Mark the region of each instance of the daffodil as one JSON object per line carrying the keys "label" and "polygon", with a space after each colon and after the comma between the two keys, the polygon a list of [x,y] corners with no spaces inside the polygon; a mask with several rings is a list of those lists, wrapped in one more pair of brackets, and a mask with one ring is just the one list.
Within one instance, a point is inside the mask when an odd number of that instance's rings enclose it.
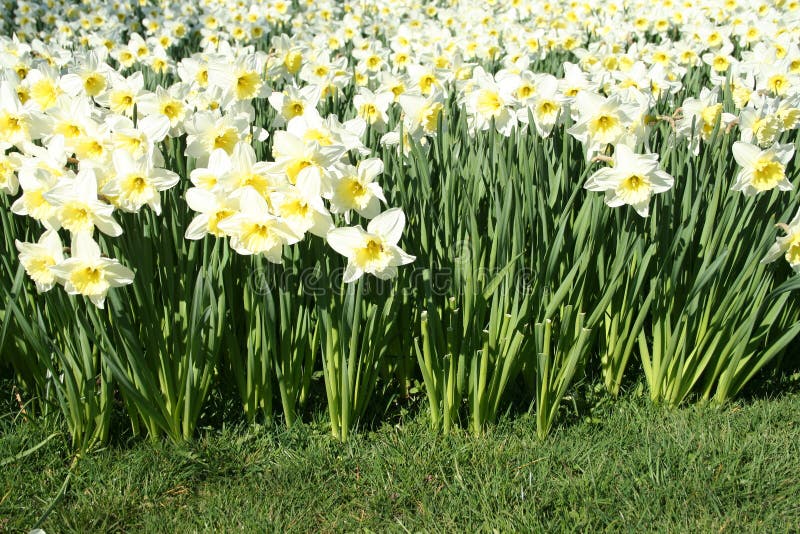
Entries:
{"label": "daffodil", "polygon": [[196,85],[201,88],[207,88],[209,84],[209,75],[208,62],[201,57],[196,57],[194,56],[181,59],[176,69],[178,75],[183,82]]}
{"label": "daffodil", "polygon": [[[590,79],[586,72],[577,65],[570,62],[564,62],[562,66],[564,70],[564,77],[559,82],[559,92],[564,96],[568,103],[572,104],[580,93],[586,91],[594,92],[598,85]],[[575,109],[576,113],[579,111]]]}
{"label": "daffodil", "polygon": [[366,121],[372,128],[379,132],[384,132],[389,119],[387,113],[387,109],[394,99],[393,93],[389,92],[381,92],[375,93],[365,88],[361,88],[353,100],[353,104],[359,117]]}
{"label": "daffodil", "polygon": [[761,261],[761,263],[772,263],[783,255],[795,272],[800,272],[800,209],[796,214],[789,224],[778,224],[777,226],[785,232],[785,235],[777,237],[776,241]]}
{"label": "daffodil", "polygon": [[264,255],[270,262],[281,263],[283,246],[293,244],[300,240],[302,236],[290,227],[286,222],[272,214],[266,201],[253,187],[244,187],[237,194],[240,209],[237,213],[220,221],[217,226],[227,235],[231,237],[230,245],[238,253],[244,255]]}
{"label": "daffodil", "polygon": [[154,164],[161,164],[163,158],[157,144],[165,139],[170,130],[170,123],[167,117],[160,115],[152,115],[139,119],[135,128],[131,119],[124,116],[116,115],[107,118],[105,122],[111,129],[111,143],[114,150],[123,150],[127,152],[134,158],[146,157],[152,160]]}
{"label": "daffodil", "polygon": [[281,77],[287,80],[291,80],[302,68],[304,61],[304,49],[297,41],[284,34],[272,38],[271,45],[274,50],[274,54],[275,61],[268,63],[269,73],[273,78]]}
{"label": "daffodil", "polygon": [[320,88],[314,85],[311,85],[301,88],[294,86],[288,86],[281,92],[274,92],[269,96],[268,100],[270,104],[277,112],[273,125],[277,127],[283,126],[293,118],[302,116],[315,111],[320,98]]}
{"label": "daffodil", "polygon": [[[324,87],[330,85],[335,75],[338,70],[346,69],[346,58],[341,57],[331,60],[330,54],[326,51],[322,51],[319,55],[311,58],[302,68],[299,74],[299,78],[311,86]],[[345,60],[344,64],[341,60]]]}
{"label": "daffodil", "polygon": [[219,171],[228,166],[228,170],[221,175],[219,183],[230,192],[246,187],[251,187],[266,199],[277,186],[284,182],[276,177],[271,172],[270,164],[266,162],[259,162],[252,146],[243,142],[236,144],[229,158],[223,157],[224,149],[216,149],[212,155],[217,154],[217,161],[211,166]]}
{"label": "daffodil", "polygon": [[186,99],[190,88],[184,84],[175,84],[168,89],[157,87],[155,93],[150,93],[140,96],[137,109],[143,116],[156,115],[161,115],[165,117],[169,120],[171,129],[169,134],[176,137],[184,133],[183,122],[186,117],[188,110]]}
{"label": "daffodil", "polygon": [[36,243],[21,242],[15,239],[16,248],[19,252],[19,259],[27,274],[35,282],[38,293],[50,290],[57,282],[56,274],[50,268],[62,262],[63,258],[62,242],[56,230],[47,230]]}
{"label": "daffodil", "polygon": [[286,184],[275,191],[271,196],[271,204],[276,213],[280,217],[291,227],[293,231],[301,236],[308,232],[320,237],[325,237],[328,231],[333,228],[332,217],[326,208],[320,195],[321,191],[320,176],[310,173],[300,175],[295,185]]}
{"label": "daffodil", "polygon": [[393,101],[398,102],[400,96],[406,93],[410,82],[405,75],[398,75],[387,72],[382,72],[380,76],[380,84],[377,92],[391,92],[393,96]]}
{"label": "daffodil", "polygon": [[717,50],[712,52],[708,52],[702,55],[702,60],[711,67],[712,74],[723,75],[730,69],[731,65],[736,64],[736,59],[732,56],[733,46],[731,43],[727,43]]}
{"label": "daffodil", "polygon": [[0,192],[14,197],[17,193],[19,188],[19,184],[17,174],[17,164],[11,156],[0,153]]}
{"label": "daffodil", "polygon": [[477,67],[473,73],[472,88],[464,95],[468,117],[468,122],[471,132],[486,130],[493,124],[496,130],[504,136],[509,136],[516,126],[517,118],[514,108],[516,104],[516,100],[513,95],[516,84],[514,78],[506,77],[498,80],[484,71],[481,67]]}
{"label": "daffodil", "polygon": [[99,104],[109,109],[112,113],[131,117],[134,109],[143,95],[147,94],[144,88],[144,78],[142,72],[136,72],[132,74],[127,78],[113,70],[108,73],[109,84],[107,90],[99,94],[95,97],[95,101]]}
{"label": "daffodil", "polygon": [[12,213],[23,216],[28,216],[40,222],[48,229],[59,229],[61,225],[57,213],[57,208],[46,199],[45,195],[58,184],[58,178],[46,170],[39,168],[31,168],[19,173],[19,185],[22,190],[21,196],[15,200],[11,207]]}
{"label": "daffodil", "polygon": [[739,117],[740,140],[751,144],[753,140],[761,147],[772,145],[783,130],[783,123],[778,116],[763,107],[759,110],[749,107],[742,110]]}
{"label": "daffodil", "polygon": [[330,187],[326,178],[332,165],[341,157],[345,150],[343,146],[334,144],[328,145],[321,145],[318,141],[304,142],[296,136],[286,131],[276,131],[273,137],[273,156],[276,161],[270,165],[269,173],[277,179],[281,178],[292,184],[297,183],[298,176],[302,173],[312,172],[319,174],[323,181],[323,190],[327,191]]}
{"label": "daffodil", "polygon": [[759,69],[756,75],[757,85],[757,89],[761,90],[775,97],[780,97],[785,98],[796,94],[800,88],[800,77],[797,73],[792,73],[789,60],[785,59],[774,64],[764,63],[759,63]]}
{"label": "daffodil", "polygon": [[239,211],[239,203],[237,199],[228,194],[218,187],[211,190],[198,187],[192,187],[186,191],[185,198],[188,206],[197,213],[186,229],[185,238],[191,240],[198,240],[209,234],[218,237],[224,236],[225,232],[218,227],[220,222],[235,214]]}
{"label": "daffodil", "polygon": [[732,189],[736,191],[740,191],[749,196],[776,188],[780,190],[787,191],[793,188],[786,175],[786,167],[791,160],[795,150],[791,144],[776,144],[765,150],[751,144],[739,141],[734,144],[732,149],[734,158],[741,168],[737,174]]}
{"label": "daffodil", "polygon": [[0,81],[0,152],[14,146],[20,146],[24,143],[40,139],[52,130],[52,120],[35,109],[31,105],[23,106],[19,99],[14,87],[10,81]]}
{"label": "daffodil", "polygon": [[271,91],[263,76],[267,56],[262,52],[257,52],[237,58],[233,61],[209,61],[209,84],[218,87],[232,95],[235,100],[251,100],[257,98],[265,98],[269,96]]}
{"label": "daffodil", "polygon": [[442,69],[431,68],[420,64],[412,63],[406,67],[411,82],[420,94],[427,96],[439,91],[443,88],[449,77],[447,72]]}
{"label": "daffodil", "polygon": [[622,142],[628,134],[628,129],[632,124],[636,115],[636,107],[626,102],[618,95],[607,97],[588,91],[581,91],[575,98],[574,107],[579,111],[578,123],[566,131],[583,143],[587,160],[609,145],[617,145]]}
{"label": "daffodil", "polygon": [[404,252],[397,244],[401,237],[405,222],[405,215],[401,209],[393,208],[380,214],[370,221],[366,231],[360,226],[336,228],[327,233],[327,242],[334,250],[349,259],[344,275],[344,282],[348,283],[358,280],[364,273],[371,274],[381,279],[388,279],[397,275],[397,267],[413,262],[416,258]]}
{"label": "daffodil", "polygon": [[160,193],[175,186],[179,181],[179,176],[175,173],[165,169],[154,167],[146,157],[133,158],[126,150],[116,150],[113,154],[114,176],[103,189],[103,193],[112,199],[114,205],[124,211],[137,213],[144,205],[148,205],[157,215],[161,213],[161,202]]}
{"label": "daffodil", "polygon": [[699,152],[700,140],[708,141],[718,123],[720,130],[724,130],[737,118],[729,113],[723,112],[723,106],[719,99],[719,89],[710,90],[704,86],[698,98],[687,98],[681,106],[682,116],[676,122],[676,130],[678,135],[689,139],[689,149],[696,156]]}
{"label": "daffodil", "polygon": [[605,203],[611,207],[630,205],[643,217],[648,216],[650,199],[653,194],[665,192],[673,186],[674,180],[672,176],[659,168],[658,154],[635,154],[627,145],[616,145],[611,166],[603,168],[597,171],[589,178],[584,186],[587,190],[605,193]]}
{"label": "daffodil", "polygon": [[345,217],[345,222],[349,224],[350,211],[354,210],[361,216],[369,219],[375,217],[380,211],[380,203],[386,201],[380,186],[374,179],[383,172],[384,167],[382,160],[375,158],[369,158],[358,163],[357,168],[350,165],[344,165],[334,171],[335,179],[331,201],[331,210],[335,213],[343,213]]}
{"label": "daffodil", "polygon": [[438,126],[438,122],[444,115],[444,97],[442,93],[435,92],[426,97],[418,95],[408,94],[400,95],[399,102],[404,114],[403,125],[406,132],[413,136],[419,131],[426,135],[431,135],[436,133]]}
{"label": "daffodil", "polygon": [[55,104],[58,97],[64,92],[60,84],[60,75],[58,69],[45,65],[41,65],[31,70],[23,83],[27,87],[30,100],[37,105],[39,111],[46,111]]}
{"label": "daffodil", "polygon": [[108,84],[108,74],[112,69],[98,56],[97,52],[90,52],[77,59],[75,68],[71,69],[73,71],[61,77],[60,83],[61,87],[71,96],[84,95],[93,98],[98,96],[106,91]]}
{"label": "daffodil", "polygon": [[214,112],[205,111],[196,113],[186,121],[185,128],[187,135],[187,142],[186,155],[197,158],[202,164],[214,149],[222,149],[230,155],[233,151],[235,146],[249,134],[250,123],[246,115],[222,114],[218,111]]}
{"label": "daffodil", "polygon": [[56,216],[61,226],[72,233],[91,233],[96,226],[102,233],[114,237],[122,234],[122,229],[112,216],[114,207],[98,199],[97,179],[93,169],[85,168],[72,178],[68,176],[62,179],[59,184],[43,194],[44,199],[56,210]]}
{"label": "daffodil", "polygon": [[190,180],[195,187],[209,191],[220,189],[228,193],[232,192],[236,184],[231,183],[232,181],[228,175],[232,169],[232,165],[230,157],[223,149],[217,149],[211,152],[205,167],[199,167],[192,170],[190,174]]}
{"label": "daffodil", "polygon": [[556,78],[551,75],[544,75],[537,79],[537,89],[535,95],[531,100],[527,107],[520,109],[519,113],[519,119],[523,122],[527,122],[529,118],[529,113],[533,118],[535,127],[538,134],[543,137],[549,136],[554,126],[561,121],[563,115],[562,110],[564,98],[558,91],[558,83]]}
{"label": "daffodil", "polygon": [[64,287],[69,295],[83,295],[99,308],[103,308],[108,289],[131,284],[134,278],[134,273],[114,259],[102,256],[99,246],[88,232],[79,232],[72,237],[71,257],[49,268],[57,278],[63,280]]}

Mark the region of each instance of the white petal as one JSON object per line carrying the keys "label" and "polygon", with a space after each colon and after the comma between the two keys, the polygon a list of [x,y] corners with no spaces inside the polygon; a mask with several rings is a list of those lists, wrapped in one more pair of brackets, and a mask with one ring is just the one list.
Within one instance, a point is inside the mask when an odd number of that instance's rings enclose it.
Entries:
{"label": "white petal", "polygon": [[203,238],[207,232],[209,220],[209,215],[201,213],[194,218],[190,223],[185,233],[185,239],[190,240],[198,240]]}
{"label": "white petal", "polygon": [[759,148],[751,144],[738,141],[733,144],[732,151],[735,160],[736,160],[739,165],[747,169],[753,168],[761,152]]}
{"label": "white petal", "polygon": [[335,251],[344,256],[349,258],[353,256],[355,249],[362,247],[364,243],[366,234],[361,227],[341,227],[330,230],[326,237],[328,243]]}
{"label": "white petal", "polygon": [[170,121],[165,115],[150,115],[139,120],[137,127],[140,131],[144,132],[150,142],[155,143],[161,142],[167,135],[170,129]]}
{"label": "white petal", "polygon": [[134,274],[132,271],[115,260],[107,260],[107,264],[105,265],[106,277],[111,287],[118,287],[132,283],[134,278]]}
{"label": "white petal", "polygon": [[382,160],[375,158],[370,158],[360,162],[358,165],[358,175],[365,182],[371,182],[375,177],[383,172],[384,166]]}
{"label": "white petal", "polygon": [[351,283],[359,279],[363,275],[363,271],[353,263],[348,263],[343,278],[343,283]]}
{"label": "white petal", "polygon": [[80,232],[72,236],[71,251],[72,258],[87,259],[95,259],[100,258],[101,254],[99,246],[93,239],[91,234],[87,232]]}
{"label": "white petal", "polygon": [[392,208],[378,215],[370,221],[367,227],[367,232],[378,235],[386,242],[393,245],[400,240],[405,223],[405,216],[401,208]]}

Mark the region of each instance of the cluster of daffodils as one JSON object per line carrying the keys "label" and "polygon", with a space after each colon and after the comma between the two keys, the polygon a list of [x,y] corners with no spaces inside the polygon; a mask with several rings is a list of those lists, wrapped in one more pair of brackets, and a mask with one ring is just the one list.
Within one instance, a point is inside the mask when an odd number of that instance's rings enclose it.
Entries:
{"label": "cluster of daffodils", "polygon": [[[33,59],[22,79],[19,72],[7,69],[0,71],[0,159],[0,191],[15,198],[10,208],[14,214],[34,219],[44,231],[36,243],[16,242],[21,262],[40,292],[59,284],[70,294],[84,295],[99,307],[103,306],[108,289],[131,283],[134,273],[114,259],[103,256],[94,236],[100,233],[111,239],[123,234],[114,212],[136,213],[146,207],[159,214],[161,208],[160,192],[175,186],[180,181],[177,174],[163,167],[163,158],[157,146],[169,129],[168,121],[155,116],[142,119],[137,127],[127,116],[115,114],[99,104],[115,85],[111,69],[98,55],[88,54],[65,72]],[[62,244],[62,235],[71,239],[67,257]]]}
{"label": "cluster of daffodils", "polygon": [[[414,260],[397,246],[405,220],[398,208],[381,213],[386,201],[377,179],[384,166],[362,143],[367,123],[359,117],[342,123],[334,114],[323,119],[318,112],[319,88],[288,86],[284,92],[272,92],[267,82],[267,55],[247,48],[209,57],[197,55],[182,59],[174,68],[180,81],[148,91],[142,71],[119,72],[104,48],[73,55],[63,67],[52,66],[46,59],[61,52],[57,46],[37,50],[22,43],[5,41],[15,48],[14,67],[0,70],[0,190],[13,198],[11,212],[36,220],[45,231],[36,243],[17,242],[21,262],[40,292],[61,284],[68,293],[83,295],[102,308],[108,289],[133,282],[133,271],[102,255],[94,236],[102,233],[107,241],[123,234],[116,212],[137,213],[143,209],[161,214],[161,194],[182,181],[176,172],[166,169],[162,148],[173,138],[184,138],[186,159],[194,169],[186,176],[192,185],[184,198],[197,215],[185,231],[187,239],[199,239],[208,234],[227,237],[232,248],[242,255],[264,255],[269,261],[280,262],[284,245],[293,245],[309,233],[331,240],[333,249],[349,258],[346,281],[354,281],[365,272],[384,279],[395,275],[397,267]],[[272,128],[282,124],[286,129],[272,132],[273,162],[257,161],[253,145],[269,138],[268,129],[255,125],[255,102],[268,103],[277,113]],[[355,214],[370,223],[366,232],[360,227],[334,229],[334,213],[349,224]],[[71,241],[67,256],[61,240],[68,234]]]}
{"label": "cluster of daffodils", "polygon": [[[197,213],[186,231],[186,239],[199,239],[208,234],[229,238],[231,247],[241,255],[264,255],[270,262],[281,263],[283,247],[299,242],[309,233],[326,239],[332,248],[349,259],[344,281],[353,282],[366,273],[385,279],[393,277],[398,267],[415,260],[397,246],[405,224],[404,212],[396,208],[381,212],[385,199],[377,178],[384,170],[381,159],[371,157],[360,139],[367,125],[360,119],[353,119],[342,124],[333,114],[324,120],[313,106],[305,105],[301,114],[292,106],[285,106],[286,94],[273,94],[269,101],[278,111],[278,120],[287,122],[286,129],[273,132],[272,162],[257,161],[255,152],[249,144],[237,142],[228,153],[224,147],[212,149],[206,165],[191,171],[192,187],[185,193],[188,204]],[[364,219],[371,219],[365,232],[361,226],[335,228],[332,214],[340,214],[347,224],[354,213]],[[361,155],[358,161],[350,160],[351,152]]]}
{"label": "cluster of daffodils", "polygon": [[[365,145],[373,138],[409,157],[414,146],[428,146],[455,103],[464,111],[471,136],[492,129],[502,134],[550,136],[560,126],[581,143],[586,160],[608,162],[587,180],[585,188],[604,193],[608,206],[628,205],[646,217],[652,196],[671,189],[674,179],[660,168],[650,132],[661,120],[671,124],[670,144],[683,140],[695,156],[717,135],[737,135],[732,154],[740,168],[730,187],[747,195],[792,187],[785,173],[794,153],[787,134],[800,126],[800,2],[768,1],[755,6],[736,0],[642,2],[638,0],[547,2],[448,0],[424,4],[414,0],[376,1],[201,0],[195,3],[121,0],[100,5],[59,0],[19,0],[3,11],[0,41],[0,190],[13,198],[13,212],[37,220],[45,233],[37,243],[19,243],[21,261],[41,291],[58,284],[101,305],[109,287],[131,282],[132,273],[97,251],[96,234],[111,239],[123,232],[115,212],[160,211],[162,192],[180,183],[175,169],[167,169],[161,149],[174,138],[182,139],[189,170],[180,189],[196,216],[185,230],[187,238],[224,237],[237,252],[280,262],[284,246],[298,242],[308,233],[323,238],[349,261],[348,282],[366,273],[385,278],[413,259],[396,246],[405,219],[398,209],[388,209],[377,179],[384,168]],[[272,142],[271,161],[258,161],[254,145]],[[348,225],[355,215],[368,227],[335,228],[334,220]],[[58,241],[70,237],[69,257]],[[334,102],[338,114],[321,115]]]}

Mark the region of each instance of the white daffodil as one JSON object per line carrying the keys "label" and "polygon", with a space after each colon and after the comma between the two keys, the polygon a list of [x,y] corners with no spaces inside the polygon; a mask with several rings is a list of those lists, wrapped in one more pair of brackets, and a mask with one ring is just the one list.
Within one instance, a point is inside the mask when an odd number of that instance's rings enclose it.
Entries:
{"label": "white daffodil", "polygon": [[341,166],[334,172],[335,178],[331,200],[331,212],[336,213],[343,213],[348,224],[350,220],[350,211],[354,210],[363,217],[370,219],[376,216],[380,211],[380,201],[386,202],[381,187],[374,179],[383,172],[384,167],[382,160],[375,158],[369,158],[358,163],[357,168],[350,165]]}
{"label": "white daffodil", "polygon": [[52,127],[43,138],[46,142],[58,135],[63,136],[65,146],[68,152],[75,152],[77,147],[81,143],[89,128],[90,122],[94,126],[98,126],[93,117],[96,113],[90,101],[82,97],[73,97],[63,94],[57,100],[54,106],[49,109],[47,114],[53,121]]}
{"label": "white daffodil", "polygon": [[700,140],[708,141],[718,122],[720,130],[724,130],[737,118],[733,115],[722,111],[723,107],[719,100],[719,89],[710,90],[704,86],[698,98],[687,98],[681,106],[682,116],[676,122],[676,131],[678,135],[689,139],[689,149],[696,156],[699,152]]}
{"label": "white daffodil", "polygon": [[413,88],[423,95],[428,96],[441,91],[452,76],[452,74],[443,69],[437,69],[432,66],[425,66],[415,63],[409,63],[406,68]]}
{"label": "white daffodil", "polygon": [[16,195],[19,189],[19,184],[17,174],[18,164],[14,158],[0,152],[0,193],[12,196]]}
{"label": "white daffodil", "polygon": [[323,189],[323,195],[328,196],[330,187],[327,176],[332,165],[339,160],[345,152],[345,146],[334,144],[323,146],[317,141],[306,142],[294,135],[286,131],[276,131],[273,136],[273,147],[272,151],[275,162],[270,164],[270,174],[276,178],[285,180],[292,184],[296,184],[300,174],[310,172],[319,173]]}
{"label": "white daffodil", "polygon": [[144,78],[142,72],[136,72],[126,78],[112,69],[109,73],[108,77],[110,81],[108,90],[95,97],[95,101],[100,105],[109,109],[112,113],[132,117],[134,108],[138,103],[141,97],[147,94],[144,88]]}
{"label": "white daffodil", "polygon": [[271,195],[270,199],[276,213],[280,217],[297,233],[301,235],[308,231],[320,237],[325,237],[328,231],[333,228],[332,217],[325,207],[320,192],[321,187],[319,175],[311,173],[299,175],[296,185],[286,184]]}
{"label": "white daffodil", "polygon": [[60,229],[60,224],[56,208],[44,196],[57,185],[59,180],[52,173],[40,168],[34,168],[24,172],[19,172],[19,185],[22,190],[22,194],[11,206],[12,213],[23,216],[28,216],[40,222],[48,229]]}
{"label": "white daffodil", "polygon": [[403,111],[404,116],[403,125],[405,132],[416,138],[416,132],[420,131],[426,135],[431,135],[436,133],[439,119],[443,114],[445,101],[444,96],[441,92],[434,92],[426,97],[410,94],[401,95],[398,100]]}
{"label": "white daffodil", "polygon": [[85,124],[85,129],[82,135],[73,143],[75,156],[80,162],[81,166],[90,166],[95,169],[98,175],[103,174],[110,163],[111,151],[111,135],[108,127],[104,122],[87,121]]}
{"label": "white daffodil", "polygon": [[372,152],[363,144],[362,139],[366,132],[367,124],[364,119],[357,117],[341,123],[336,115],[332,114],[323,119],[315,109],[305,115],[293,118],[286,125],[287,132],[301,139],[305,143],[317,142],[321,146],[329,146],[336,145],[344,147],[344,152],[355,151],[362,155],[368,155]]}
{"label": "white daffodil", "polygon": [[800,210],[799,210],[789,224],[778,224],[777,226],[785,232],[786,235],[777,237],[776,241],[761,261],[761,263],[769,263],[773,262],[783,255],[792,268],[796,272],[800,272]]}
{"label": "white daffodil", "polygon": [[740,111],[739,120],[740,140],[747,143],[752,143],[754,139],[759,146],[765,146],[772,145],[783,130],[783,123],[777,115],[769,112],[769,110],[763,108],[759,110],[748,107]]}
{"label": "white daffodil", "polygon": [[248,135],[250,126],[248,118],[243,115],[221,115],[219,111],[213,112],[206,111],[196,113],[186,121],[185,128],[187,135],[187,142],[186,155],[194,157],[201,161],[208,157],[213,150],[222,149],[230,155],[233,151],[234,147]]}
{"label": "white daffodil", "polygon": [[61,180],[58,185],[43,195],[44,199],[50,203],[56,210],[56,216],[61,226],[74,234],[81,233],[92,233],[95,226],[103,233],[113,237],[121,235],[122,229],[112,216],[114,206],[98,200],[97,189],[97,180],[93,170],[87,168],[80,171],[74,178],[66,177]]}
{"label": "white daffodil", "polygon": [[91,97],[96,97],[105,92],[108,85],[108,74],[112,69],[98,56],[97,52],[92,51],[84,55],[78,59],[76,67],[69,73],[61,77],[60,84],[67,94],[74,97],[79,95]]}
{"label": "white daffodil", "polygon": [[551,75],[543,75],[539,78],[536,93],[528,107],[521,109],[518,113],[521,121],[527,122],[529,118],[529,109],[533,118],[535,127],[538,134],[543,137],[549,136],[554,126],[560,122],[562,118],[562,107],[564,98],[558,91],[558,83],[555,77]]}
{"label": "white daffodil", "polygon": [[659,168],[657,154],[635,154],[628,146],[620,144],[615,147],[612,166],[603,168],[595,172],[587,181],[584,187],[590,191],[605,192],[605,203],[611,207],[630,205],[643,217],[648,216],[650,197],[655,194],[667,191],[673,186],[674,180],[672,176]]}
{"label": "white daffodil", "polygon": [[170,129],[169,119],[162,115],[152,115],[139,119],[135,128],[131,119],[120,115],[108,117],[105,122],[112,128],[111,140],[112,146],[115,150],[125,150],[134,158],[146,157],[151,159],[154,164],[162,164],[163,158],[157,146],[167,135]]}
{"label": "white daffodil", "polygon": [[297,41],[282,33],[280,36],[276,36],[271,39],[271,48],[275,50],[271,56],[274,57],[274,61],[268,63],[269,70],[269,74],[274,77],[281,77],[287,80],[291,80],[300,70],[304,62],[304,48]]}
{"label": "white daffodil", "polygon": [[396,276],[398,266],[413,262],[416,258],[406,253],[397,246],[405,224],[405,217],[402,209],[394,208],[382,213],[370,221],[366,231],[359,226],[336,228],[330,231],[327,236],[328,243],[335,251],[348,258],[348,262],[344,275],[344,282],[348,283],[358,280],[364,273],[371,274],[381,279],[388,279]]}
{"label": "white daffodil", "polygon": [[187,190],[185,196],[187,204],[192,210],[198,213],[189,224],[185,233],[185,238],[191,240],[198,240],[209,234],[218,237],[224,236],[225,232],[218,227],[220,222],[235,214],[239,211],[239,203],[237,199],[227,194],[220,188],[210,190],[199,187],[194,187]]}
{"label": "white daffodil", "polygon": [[27,88],[32,102],[37,106],[39,111],[46,111],[55,104],[58,97],[64,92],[59,83],[59,73],[58,69],[42,64],[31,70],[28,74],[23,83]]}
{"label": "white daffodil", "polygon": [[224,185],[230,186],[231,179],[227,176],[232,167],[230,156],[222,149],[216,149],[211,154],[205,167],[199,167],[191,171],[190,176],[190,180],[194,186],[210,191],[222,188],[227,192],[231,192],[224,187]]}
{"label": "white daffodil", "polygon": [[757,146],[739,141],[734,144],[732,149],[734,158],[741,168],[736,177],[732,189],[736,191],[740,191],[749,196],[765,191],[771,190],[776,187],[784,192],[792,189],[792,185],[786,177],[786,166],[791,160],[795,150],[791,144],[776,144],[766,150],[762,150]]}
{"label": "white daffodil", "polygon": [[481,67],[477,67],[473,73],[472,88],[465,96],[469,127],[471,132],[480,131],[488,129],[494,120],[495,130],[505,136],[509,136],[516,126],[517,122],[517,116],[513,109],[517,102],[512,93],[516,87],[515,80],[511,77],[503,77],[497,80],[490,74],[486,73]]}
{"label": "white daffodil", "polygon": [[234,61],[222,60],[209,62],[208,71],[208,80],[210,85],[218,87],[230,94],[237,100],[250,100],[256,98],[264,98],[270,95],[270,90],[264,79],[263,74],[267,56],[261,51],[238,58]]}
{"label": "white daffodil", "polygon": [[[590,81],[588,74],[577,65],[570,62],[563,63],[564,77],[559,82],[559,91],[565,98],[569,104],[573,103],[578,95],[585,91],[593,92],[598,87],[595,82]],[[578,109],[574,109],[577,114]],[[577,115],[572,118],[577,119]]]}
{"label": "white daffodil", "polygon": [[385,132],[389,120],[387,112],[389,106],[394,100],[394,95],[390,92],[382,92],[374,93],[366,88],[360,88],[353,100],[353,105],[355,108],[358,116],[365,120],[372,128],[379,132]]}
{"label": "white daffodil", "polygon": [[[258,161],[254,150],[248,143],[240,142],[234,148],[229,158],[230,166],[228,171],[221,176],[220,184],[228,191],[233,191],[248,186],[259,192],[264,198],[268,198],[275,187],[283,182],[275,179],[270,173],[270,163]],[[211,154],[219,154],[214,166],[221,170],[225,168],[225,158],[219,153],[225,150],[217,149]]]}
{"label": "white daffodil", "polygon": [[589,91],[581,91],[575,98],[574,106],[578,111],[578,123],[566,131],[580,141],[584,146],[586,157],[588,161],[598,152],[603,151],[607,145],[616,145],[622,142],[628,133],[628,129],[636,116],[636,107],[623,101],[618,94],[607,98]]}
{"label": "white daffodil", "polygon": [[296,117],[306,116],[306,114],[315,112],[320,98],[320,90],[318,86],[311,85],[300,88],[290,85],[284,88],[283,92],[275,92],[270,95],[268,99],[269,103],[277,112],[273,126],[279,127],[284,126],[287,122]]}
{"label": "white daffodil", "polygon": [[143,95],[139,98],[138,112],[145,116],[156,115],[161,115],[167,118],[170,123],[170,135],[174,137],[180,136],[184,132],[183,123],[188,111],[188,106],[186,100],[189,88],[184,84],[176,84],[167,89],[160,86],[156,88],[156,92]]}
{"label": "white daffodil", "polygon": [[380,145],[390,147],[397,146],[398,150],[402,150],[404,156],[408,157],[411,153],[412,145],[416,143],[423,147],[428,146],[428,141],[422,128],[418,128],[410,131],[402,128],[399,124],[392,130],[380,137]]}
{"label": "white daffodil", "polygon": [[23,106],[20,101],[13,85],[8,81],[0,81],[0,151],[4,151],[13,146],[20,146],[24,143],[39,139],[52,130],[52,122],[48,117],[28,106]]}
{"label": "white daffodil", "polygon": [[296,243],[302,236],[295,232],[286,222],[271,214],[267,201],[254,189],[248,186],[240,190],[237,196],[239,201],[240,211],[218,223],[218,227],[227,235],[231,237],[230,245],[238,254],[249,255],[263,254],[270,262],[281,264],[283,245]]}
{"label": "white daffodil", "polygon": [[50,268],[56,277],[63,280],[65,290],[71,295],[79,294],[88,297],[98,308],[103,308],[108,289],[133,283],[134,273],[114,259],[103,257],[99,247],[90,234],[85,232],[79,232],[72,237],[71,257]]}
{"label": "white daffodil", "polygon": [[[303,66],[298,74],[298,78],[303,81],[308,85],[312,85],[320,87],[325,87],[329,85],[337,70],[347,70],[346,59],[341,57],[331,61],[330,54],[326,51],[321,51],[317,56],[308,59],[310,60]],[[344,63],[341,59],[345,59]]]}
{"label": "white daffodil", "polygon": [[19,252],[19,259],[27,274],[35,283],[38,292],[44,292],[49,290],[58,282],[56,274],[49,268],[63,262],[63,256],[62,243],[56,230],[47,230],[36,243],[21,242],[15,239],[16,248]]}
{"label": "white daffodil", "polygon": [[115,150],[113,155],[114,176],[103,189],[103,193],[109,197],[117,207],[126,212],[138,212],[144,205],[148,205],[157,215],[161,212],[160,192],[174,187],[179,181],[179,176],[175,173],[165,169],[153,167],[149,161],[144,157],[134,159],[129,153],[123,150]]}
{"label": "white daffodil", "polygon": [[391,92],[393,96],[393,101],[398,102],[400,96],[406,93],[410,82],[407,77],[401,74],[396,74],[388,72],[382,72],[379,77],[380,81],[378,92]]}

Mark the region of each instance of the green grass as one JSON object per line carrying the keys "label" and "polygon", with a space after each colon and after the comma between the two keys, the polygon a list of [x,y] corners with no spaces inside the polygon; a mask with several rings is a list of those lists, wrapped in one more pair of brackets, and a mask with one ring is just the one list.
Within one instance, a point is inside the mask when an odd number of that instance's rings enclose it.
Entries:
{"label": "green grass", "polygon": [[[48,532],[158,531],[173,532],[243,529],[247,531],[449,531],[456,530],[543,531],[636,530],[674,532],[780,532],[800,529],[800,392],[794,391],[772,399],[752,398],[720,409],[695,406],[674,410],[656,407],[639,395],[629,394],[618,402],[601,404],[593,418],[557,428],[545,442],[537,442],[535,418],[527,416],[504,419],[482,438],[462,432],[443,436],[430,432],[424,413],[370,432],[355,433],[346,444],[335,442],[321,423],[300,424],[290,431],[242,428],[209,431],[185,447],[136,441],[117,444],[82,458],[76,465],[68,489],[41,526]],[[57,495],[71,463],[65,439],[58,435],[32,454],[0,470],[0,531],[23,531],[32,527]],[[0,419],[0,458],[8,458],[32,447],[60,429],[7,416]]]}

